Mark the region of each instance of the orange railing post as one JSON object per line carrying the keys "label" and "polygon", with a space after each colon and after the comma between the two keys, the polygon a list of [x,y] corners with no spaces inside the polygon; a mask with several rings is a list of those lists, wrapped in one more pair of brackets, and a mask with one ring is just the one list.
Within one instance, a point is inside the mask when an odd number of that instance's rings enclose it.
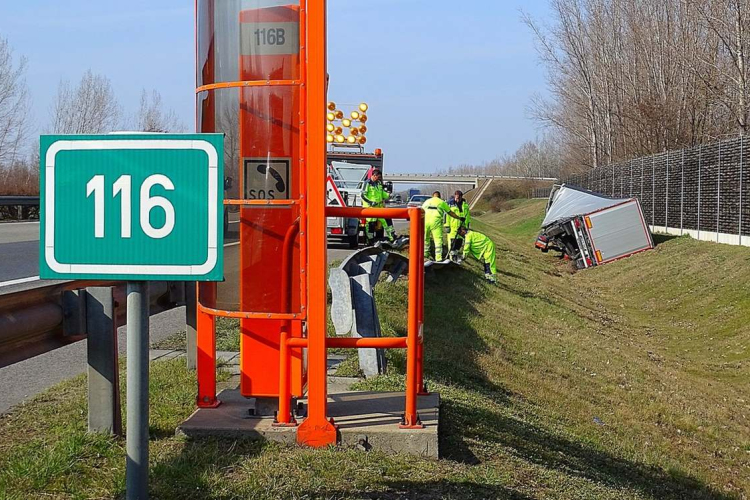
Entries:
{"label": "orange railing post", "polygon": [[[197,311],[197,344],[196,367],[198,387],[197,406],[203,408],[212,408],[217,406],[221,403],[216,397],[216,353],[215,330],[215,317],[199,307]],[[197,304],[208,304],[213,307],[216,301],[217,293],[217,284],[212,282],[203,282],[198,284],[197,291]]]}
{"label": "orange railing post", "polygon": [[[424,395],[428,394],[427,388],[424,382],[423,368],[424,360],[424,329],[423,331],[424,322],[424,253],[420,251],[419,258],[420,259],[418,277],[419,282],[418,289],[419,294],[417,303],[418,313],[418,328],[419,336],[417,348],[417,385],[419,394]],[[424,214],[422,213],[419,217],[420,222],[417,237],[419,242],[424,241],[424,235],[425,227]]]}
{"label": "orange railing post", "polygon": [[[417,395],[419,391],[417,384],[418,372],[417,355],[420,325],[419,323],[420,273],[424,271],[423,264],[420,268],[420,256],[424,257],[421,241],[411,242],[409,249],[408,325],[407,340],[406,397],[406,406],[401,428],[423,428],[417,412]],[[420,223],[423,216],[421,208],[413,208],[408,211],[410,227],[410,235],[419,236]]]}
{"label": "orange railing post", "polygon": [[326,281],[327,277],[326,214],[326,142],[325,138],[326,80],[326,0],[308,1],[306,16],[307,20],[304,44],[307,57],[304,77],[306,88],[307,144],[306,166],[307,226],[307,262],[312,264],[306,270],[307,281],[308,389],[308,416],[297,430],[297,442],[311,447],[324,447],[337,442],[337,430],[327,416],[327,363],[326,340],[327,318],[327,296]]}
{"label": "orange railing post", "polygon": [[[284,320],[280,332],[279,354],[280,358],[279,365],[279,398],[277,415],[273,426],[296,426],[296,422],[291,413],[291,377],[290,368],[291,354],[287,342],[290,336],[291,320]],[[282,312],[286,313],[290,311],[292,300],[292,286],[291,282],[294,250],[294,242],[299,232],[299,226],[300,218],[288,229],[283,243],[281,288],[282,306]]]}

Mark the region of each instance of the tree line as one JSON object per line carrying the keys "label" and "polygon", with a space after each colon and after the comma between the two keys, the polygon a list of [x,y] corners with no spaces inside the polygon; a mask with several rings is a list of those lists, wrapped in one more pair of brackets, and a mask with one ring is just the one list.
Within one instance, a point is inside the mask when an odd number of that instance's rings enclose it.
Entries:
{"label": "tree line", "polygon": [[750,0],[550,0],[552,22],[545,24],[524,14],[523,19],[535,36],[540,57],[546,68],[549,97],[535,99],[531,106],[533,117],[550,130],[560,145],[563,171],[581,171],[622,160],[700,144],[747,133],[749,111],[747,50],[750,40]]}
{"label": "tree line", "polygon": [[[47,124],[41,128],[45,133],[58,134],[95,134],[106,133],[116,130],[127,130],[151,132],[180,132],[186,129],[172,110],[165,110],[159,92],[143,90],[135,113],[125,112],[116,95],[108,78],[87,70],[76,84],[64,80],[59,82],[56,98],[50,108]],[[37,195],[39,186],[39,163],[38,136],[32,133],[35,127],[30,118],[31,97],[25,78],[27,60],[23,57],[15,58],[8,40],[0,37],[0,195]]]}

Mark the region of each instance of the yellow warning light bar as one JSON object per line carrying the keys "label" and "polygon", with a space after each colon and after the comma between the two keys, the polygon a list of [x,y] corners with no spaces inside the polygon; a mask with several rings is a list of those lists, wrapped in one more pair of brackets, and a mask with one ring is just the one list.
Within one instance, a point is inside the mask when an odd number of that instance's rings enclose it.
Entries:
{"label": "yellow warning light bar", "polygon": [[367,128],[364,124],[368,118],[365,112],[369,110],[369,105],[363,102],[356,106],[348,115],[341,109],[337,105],[334,101],[329,101],[326,105],[327,111],[326,116],[327,120],[326,127],[326,139],[327,143],[343,143],[364,145],[367,140],[365,136]]}

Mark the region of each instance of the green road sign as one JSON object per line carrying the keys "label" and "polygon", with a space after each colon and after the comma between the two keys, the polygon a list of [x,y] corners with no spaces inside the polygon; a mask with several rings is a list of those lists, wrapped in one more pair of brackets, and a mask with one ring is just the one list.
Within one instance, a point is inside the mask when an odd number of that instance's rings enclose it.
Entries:
{"label": "green road sign", "polygon": [[223,134],[112,134],[110,135],[42,136],[40,147],[40,277],[44,279],[81,279],[222,281],[223,274]]}

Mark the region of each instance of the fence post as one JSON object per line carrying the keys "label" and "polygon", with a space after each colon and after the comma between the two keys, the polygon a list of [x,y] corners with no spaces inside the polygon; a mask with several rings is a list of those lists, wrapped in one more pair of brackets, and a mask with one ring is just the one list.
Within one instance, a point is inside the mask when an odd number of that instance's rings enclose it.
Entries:
{"label": "fence post", "polygon": [[651,220],[652,230],[655,229],[655,221],[656,223],[655,216],[655,154],[652,158],[652,205]]}
{"label": "fence post", "polygon": [[740,158],[739,191],[739,219],[738,236],[739,240],[738,242],[741,247],[742,243],[742,200],[743,178],[743,145],[744,136],[740,136]]}
{"label": "fence post", "polygon": [[117,336],[115,317],[115,303],[112,287],[91,287],[86,289],[86,312],[88,380],[88,432],[101,432],[122,435],[119,382]]}
{"label": "fence post", "polygon": [[630,179],[629,193],[629,197],[632,197],[633,179],[633,160],[632,160],[628,163],[630,163],[630,174],[629,181]]}
{"label": "fence post", "polygon": [[720,216],[720,198],[721,194],[720,187],[721,165],[721,141],[719,141],[718,162],[717,185],[717,213],[716,238],[717,244],[719,241]]}
{"label": "fence post", "polygon": [[682,237],[683,233],[684,208],[684,164],[685,150],[683,148],[681,158],[681,181],[680,204],[680,234]]}
{"label": "fence post", "polygon": [[643,204],[645,200],[643,198],[643,193],[644,173],[645,160],[642,156],[641,161],[641,183],[639,197],[639,201]]}
{"label": "fence post", "polygon": [[697,204],[697,239],[700,240],[700,219],[701,197],[701,181],[702,159],[702,144],[699,148],[698,169],[698,188],[697,197],[698,195]]}
{"label": "fence post", "polygon": [[668,223],[669,201],[669,151],[667,151],[666,156],[666,168],[665,191],[665,214],[664,229],[665,233],[668,233]]}

